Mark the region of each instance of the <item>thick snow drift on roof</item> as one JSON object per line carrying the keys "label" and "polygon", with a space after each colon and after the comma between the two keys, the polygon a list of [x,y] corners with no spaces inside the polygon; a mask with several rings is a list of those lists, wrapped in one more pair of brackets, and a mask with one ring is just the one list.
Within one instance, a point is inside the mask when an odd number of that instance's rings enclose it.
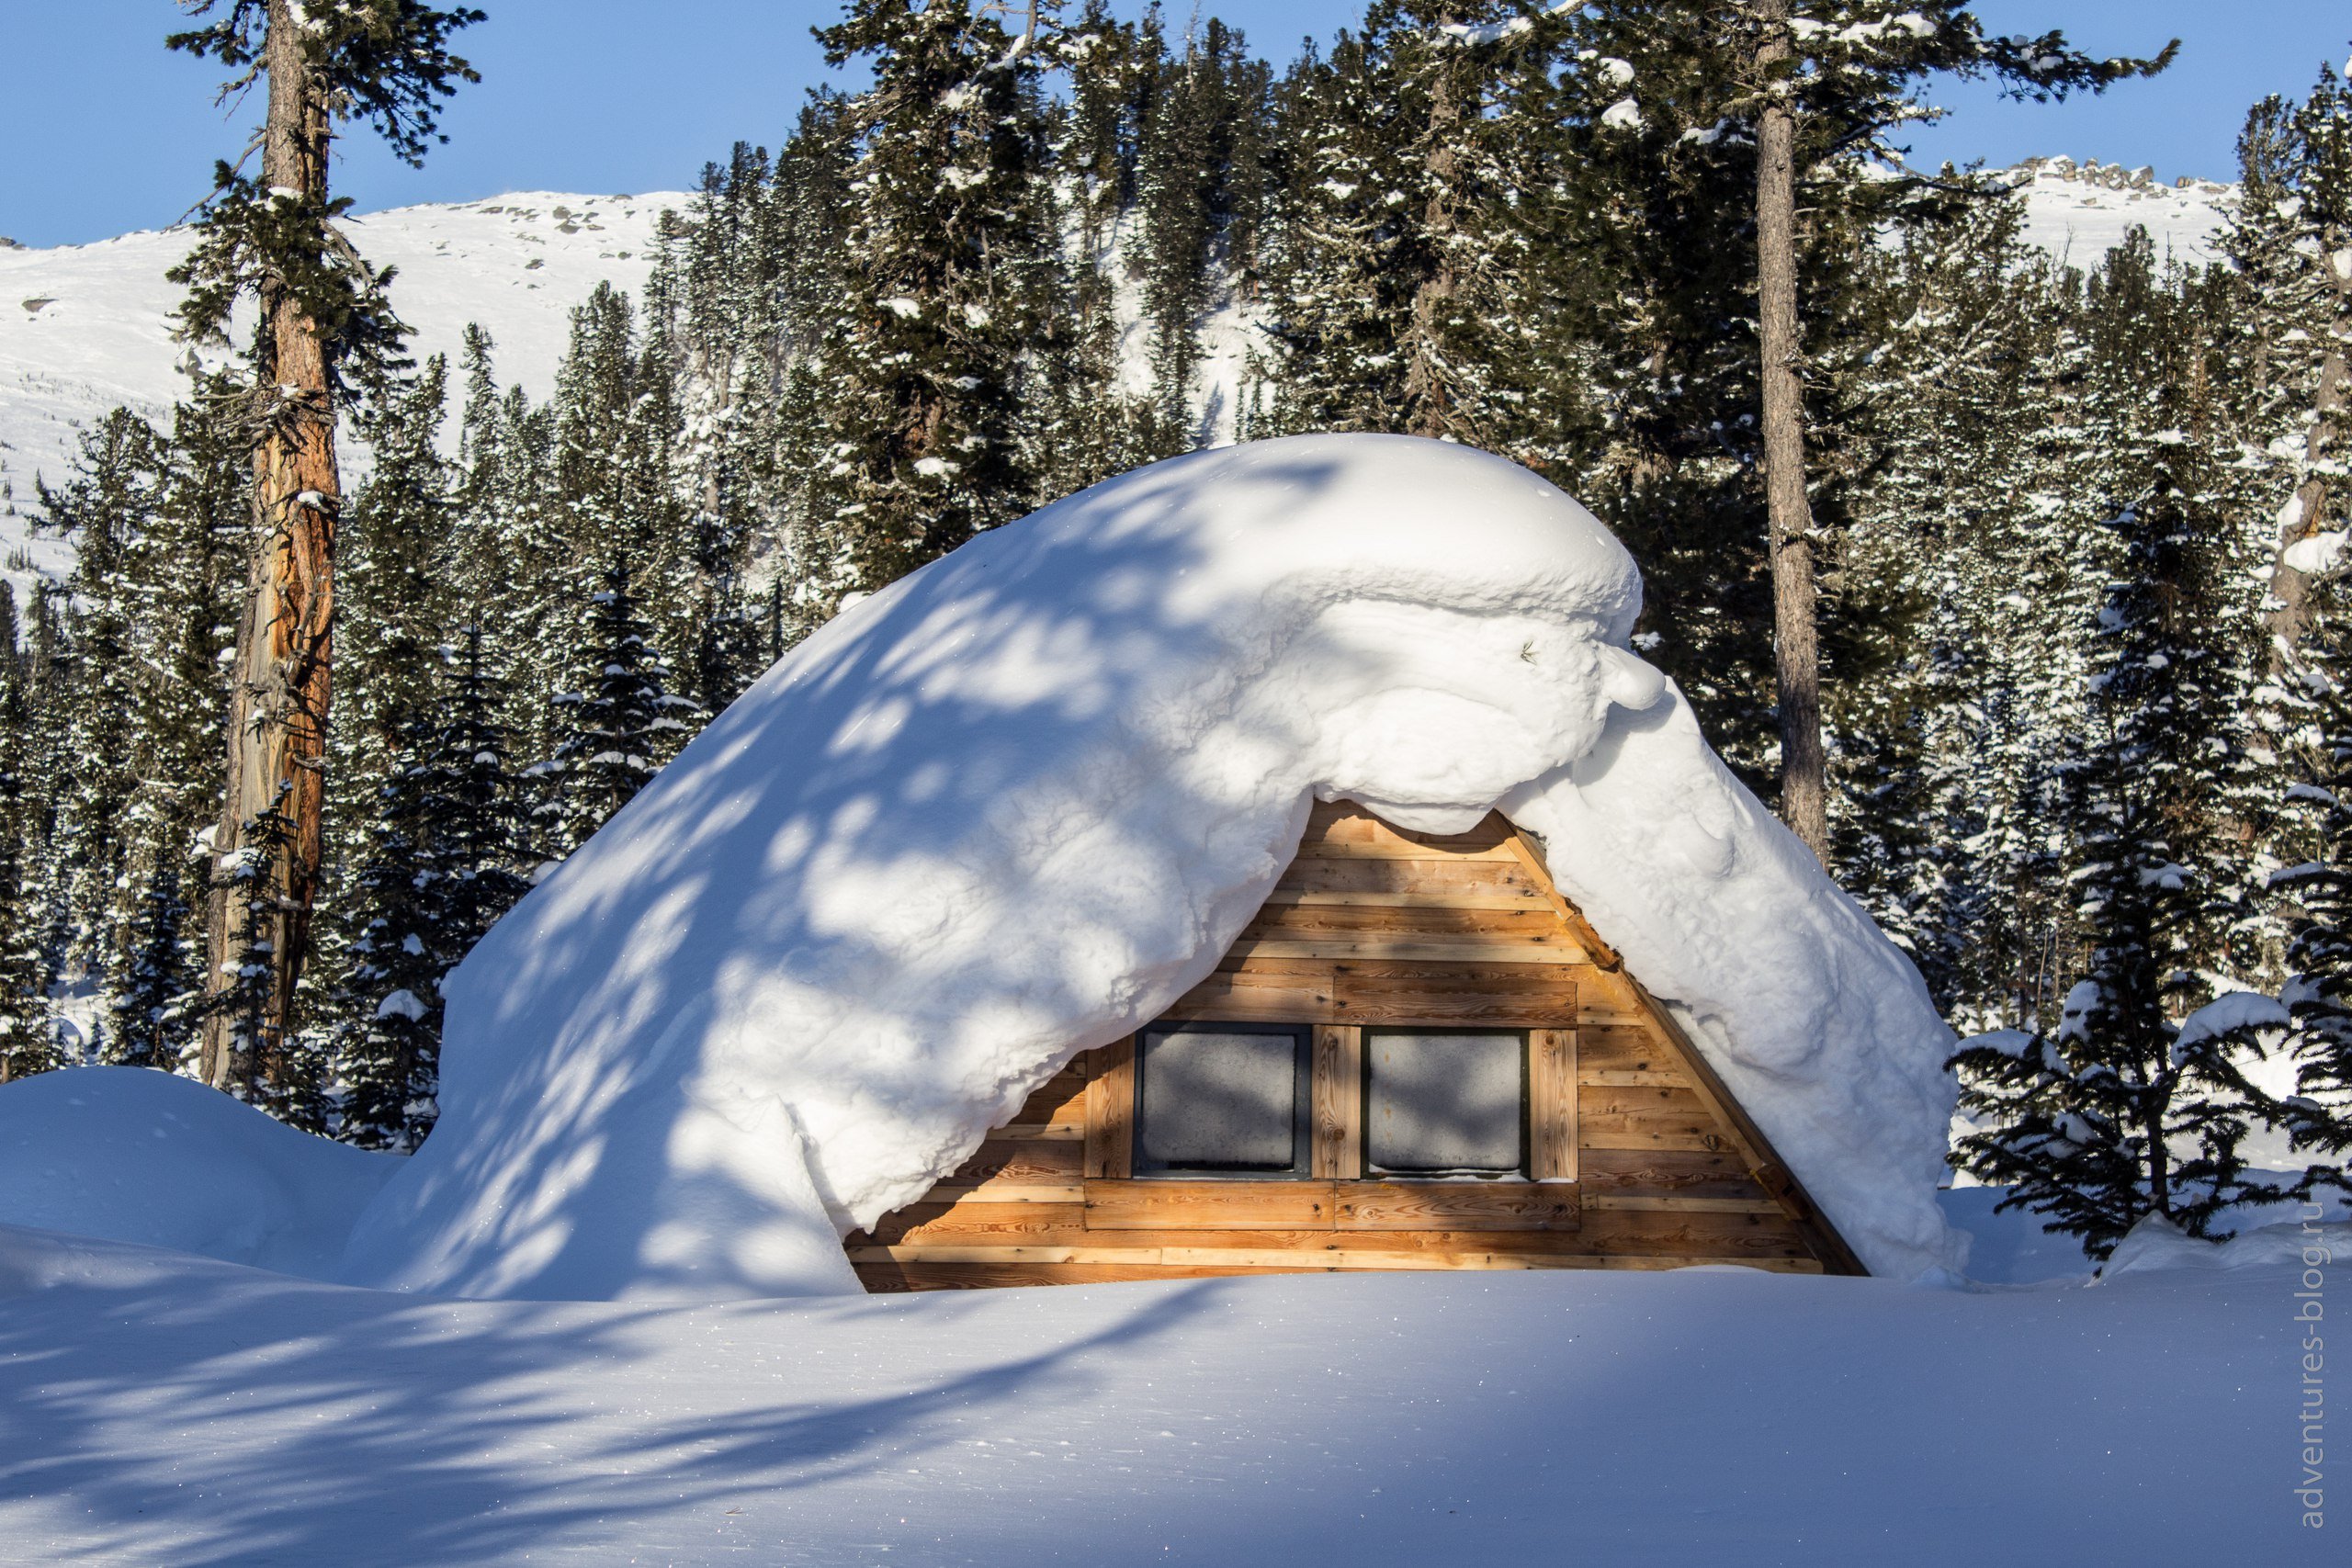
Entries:
{"label": "thick snow drift on roof", "polygon": [[400,1156],[367,1152],[299,1132],[196,1080],[144,1068],[96,1067],[50,1072],[0,1086],[0,1223],[169,1248],[288,1273],[324,1278],[336,1267],[356,1215],[403,1162]]}
{"label": "thick snow drift on roof", "polygon": [[1708,751],[1677,691],[1625,647],[1640,598],[1631,558],[1587,511],[1532,473],[1496,457],[1408,437],[1307,436],[1195,454],[1128,474],[978,539],[842,615],[773,670],[493,931],[450,980],[440,1126],[359,1223],[346,1277],[456,1294],[558,1297],[742,1294],[854,1289],[834,1237],[921,1196],[1069,1057],[1144,1024],[1213,967],[1292,858],[1313,798],[1351,798],[1409,829],[1464,830],[1496,805],[1545,840],[1556,875],[1653,989],[1682,1003],[1717,1067],[1872,1268],[1903,1275],[1959,1261],[1934,1202],[1953,1089],[1939,1066],[1952,1043],[1911,966]]}

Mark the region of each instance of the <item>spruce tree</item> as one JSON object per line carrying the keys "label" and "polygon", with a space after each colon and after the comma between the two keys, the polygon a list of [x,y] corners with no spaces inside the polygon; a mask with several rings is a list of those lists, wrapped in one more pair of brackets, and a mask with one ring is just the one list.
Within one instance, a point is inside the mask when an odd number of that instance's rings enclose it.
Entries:
{"label": "spruce tree", "polygon": [[2323,580],[2304,606],[2309,617],[2297,649],[2297,668],[2308,721],[2319,740],[2301,754],[2309,774],[2290,788],[2287,810],[2309,825],[2293,841],[2302,858],[2273,874],[2269,884],[2291,909],[2286,977],[2278,996],[2293,1021],[2287,1045],[2295,1069],[2294,1090],[2279,1109],[2298,1150],[2314,1156],[2300,1187],[2306,1194],[2326,1186],[2352,1194],[2352,637],[2342,579]]}
{"label": "spruce tree", "polygon": [[446,649],[437,705],[406,726],[377,799],[369,844],[348,890],[350,965],[337,1002],[344,1018],[334,1038],[333,1072],[339,1089],[339,1137],[364,1146],[413,1150],[437,1117],[438,1055],[444,1009],[442,983],[494,921],[527,890],[515,784],[506,769],[497,681],[484,666],[481,628],[467,626],[462,648]]}
{"label": "spruce tree", "polygon": [[108,1062],[177,1072],[195,1053],[202,986],[198,953],[193,942],[195,912],[186,891],[178,855],[169,844],[149,845],[137,863],[141,892],[126,923],[124,962],[109,1003]]}
{"label": "spruce tree", "polygon": [[561,739],[551,758],[527,771],[540,793],[532,813],[543,845],[558,860],[578,847],[642,789],[691,734],[699,711],[691,699],[669,691],[670,671],[654,648],[625,562],[606,568],[599,589],[590,595],[576,656],[578,688],[555,694]]}
{"label": "spruce tree", "polygon": [[156,525],[164,481],[164,457],[161,441],[147,422],[119,407],[84,435],[75,477],[62,491],[40,491],[51,524],[74,538],[77,549],[70,581],[74,677],[70,711],[65,716],[67,769],[54,791],[62,874],[77,932],[69,962],[80,983],[103,987],[122,910],[115,897],[125,860],[124,818],[135,785],[133,732],[125,720],[135,709],[141,661],[134,656],[134,592],[128,566],[138,541]]}
{"label": "spruce tree", "polygon": [[827,541],[811,564],[828,603],[842,592],[876,589],[1034,505],[1035,479],[1020,467],[1023,358],[1033,335],[1034,303],[1008,286],[1007,267],[1049,242],[1035,231],[1046,124],[1036,77],[1040,62],[966,0],[854,0],[843,20],[818,33],[832,65],[864,62],[873,81],[844,107],[853,216],[842,243],[842,288],[820,350],[816,404],[821,425],[810,519]]}
{"label": "spruce tree", "polygon": [[2081,863],[2075,877],[2089,959],[2054,1031],[2014,1032],[1962,1051],[1951,1063],[1963,1076],[1962,1107],[1983,1119],[1979,1131],[1961,1140],[1954,1158],[1984,1180],[2011,1186],[2002,1206],[2031,1208],[2100,1259],[2143,1218],[2157,1214],[2194,1235],[2214,1235],[2231,1208],[2278,1195],[2247,1173],[2241,1143],[2269,1111],[2243,1072],[2243,1039],[2181,1026],[2211,995],[2198,962],[2228,914],[2222,784],[2231,757],[2242,750],[2243,683],[2228,660],[2228,579],[2212,509],[2212,462],[2199,437],[2205,422],[2165,321],[2144,312],[2152,259],[2143,243],[2119,261],[2110,289],[2117,382],[2138,372],[2146,421],[2134,446],[2148,477],[2111,523],[2121,547],[2119,573],[2098,617],[2104,653],[2091,684],[2091,751],[2072,767],[2065,810]]}
{"label": "spruce tree", "polygon": [[[36,805],[26,769],[28,720],[26,682],[19,670],[11,667],[0,683],[0,1083],[62,1066],[48,1001],[50,968],[42,950],[41,920],[28,864],[34,841],[28,832]],[[14,667],[14,588],[0,584],[9,612],[10,663]]]}

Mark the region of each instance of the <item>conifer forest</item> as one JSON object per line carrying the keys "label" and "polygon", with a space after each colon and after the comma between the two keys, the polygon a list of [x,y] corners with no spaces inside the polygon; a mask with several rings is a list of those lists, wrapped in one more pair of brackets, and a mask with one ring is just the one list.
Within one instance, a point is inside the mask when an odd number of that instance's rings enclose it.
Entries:
{"label": "conifer forest", "polygon": [[[481,935],[776,660],[847,606],[990,529],[1144,463],[1221,443],[1322,431],[1396,433],[1470,445],[1518,461],[1589,506],[1633,552],[1646,586],[1635,649],[1682,687],[1716,750],[1909,954],[1962,1043],[1956,1161],[2103,1256],[2148,1213],[2219,1237],[2243,1205],[2352,1185],[2352,89],[2324,63],[2245,108],[2236,199],[2206,262],[2135,235],[2111,253],[2067,259],[2030,245],[2011,181],[1908,161],[1905,135],[1949,75],[1993,78],[2021,96],[2130,91],[2169,59],[2090,60],[2058,39],[1995,39],[1956,3],[1374,0],[1354,28],[1295,48],[1172,8],[849,0],[819,30],[837,79],[707,166],[689,202],[660,221],[650,283],[579,299],[552,395],[526,397],[481,327],[454,361],[406,352],[401,287],[337,246],[322,131],[300,124],[220,180],[189,230],[185,331],[230,350],[161,422],[122,409],[84,429],[74,471],[19,502],[73,547],[71,575],[0,606],[0,1081],[91,1061],[198,1076],[297,1126],[375,1149],[414,1149],[435,1122],[442,979]],[[267,36],[283,0],[229,0],[173,40],[224,73],[335,104],[341,133],[427,157],[440,103],[465,86],[464,8],[366,5],[305,62]],[[258,654],[269,625],[312,642]]]}

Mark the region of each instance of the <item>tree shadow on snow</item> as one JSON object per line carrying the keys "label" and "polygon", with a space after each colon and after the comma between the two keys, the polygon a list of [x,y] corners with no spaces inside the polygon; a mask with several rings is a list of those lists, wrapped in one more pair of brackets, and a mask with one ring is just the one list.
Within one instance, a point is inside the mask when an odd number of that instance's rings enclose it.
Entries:
{"label": "tree shadow on snow", "polygon": [[[1178,870],[1204,859],[1231,865],[1239,834],[1274,872],[1294,848],[1170,773],[1170,759],[1104,747],[1105,718],[1170,703],[1170,671],[1216,669],[1272,651],[1227,649],[1198,597],[1203,525],[1185,469],[1193,458],[1124,481],[1116,505],[1090,515],[1081,495],[1043,574],[1020,570],[1034,548],[1018,530],[981,536],[928,570],[941,577],[919,597],[889,591],[823,633],[837,644],[822,665],[762,680],[481,945],[454,992],[443,1127],[421,1155],[410,1200],[447,1213],[470,1194],[495,1191],[496,1278],[471,1264],[455,1289],[506,1296],[596,1295],[615,1272],[714,1294],[762,1290],[757,1264],[720,1247],[666,1251],[658,1232],[683,1212],[710,1234],[734,1237],[778,1218],[774,1195],[749,1191],[721,1160],[683,1168],[669,1134],[709,1089],[685,1070],[707,1043],[711,1008],[732,1019],[747,988],[792,998],[776,1039],[732,1042],[737,1060],[767,1061],[849,1119],[848,1106],[990,1102],[1001,1121],[1063,1060],[1123,1035],[1204,972],[1251,910],[1192,907]],[[1223,505],[1253,494],[1270,518],[1339,480],[1334,460],[1301,453],[1221,480]],[[1058,1021],[1019,1077],[966,1038],[970,998],[983,1015]],[[1290,718],[1235,713],[1213,745],[1281,756]],[[899,930],[874,929],[875,897],[849,914],[822,902],[854,886],[898,892]],[[928,998],[928,1014],[855,1013],[865,999]],[[840,1209],[820,1158],[813,1174],[826,1202]]]}
{"label": "tree shadow on snow", "polygon": [[[748,1303],[705,1309],[546,1303],[455,1303],[306,1285],[255,1272],[198,1268],[133,1286],[65,1286],[9,1297],[0,1328],[0,1496],[71,1498],[65,1539],[46,1543],[55,1561],[91,1557],[209,1565],[262,1562],[448,1563],[505,1561],[531,1549],[628,1541],[649,1519],[774,1498],[911,1461],[957,1440],[956,1419],[998,1422],[1017,1404],[1099,1393],[1089,1358],[1143,1350],[1206,1306],[1207,1286],[1148,1293],[1085,1333],[1033,1333],[1027,1353],[972,1356],[956,1328],[972,1305],[938,1298]],[[672,1378],[681,1341],[707,1337],[728,1348],[718,1386]],[[912,1345],[894,1318],[913,1304],[935,1343]],[[36,1546],[37,1529],[18,1526],[0,1559]]]}

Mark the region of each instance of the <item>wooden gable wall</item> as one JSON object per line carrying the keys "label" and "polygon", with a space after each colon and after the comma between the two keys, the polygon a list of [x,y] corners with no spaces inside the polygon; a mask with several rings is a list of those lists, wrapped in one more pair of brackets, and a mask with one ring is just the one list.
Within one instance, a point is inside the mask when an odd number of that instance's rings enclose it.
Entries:
{"label": "wooden gable wall", "polygon": [[[1167,1020],[1314,1024],[1313,1168],[1309,1179],[1135,1179],[1130,1174],[1133,1040],[1089,1052],[1041,1088],[959,1170],[916,1202],[847,1239],[849,1257],[869,1291],[890,1291],[1368,1269],[1666,1268],[1724,1262],[1794,1272],[1863,1272],[1687,1039],[1550,880],[1535,845],[1497,814],[1466,835],[1406,833],[1345,804],[1317,807],[1293,865],[1211,976],[1168,1010]],[[1352,1165],[1361,1102],[1361,1030],[1374,1025],[1491,1026],[1529,1032],[1531,1181],[1366,1180]]]}

